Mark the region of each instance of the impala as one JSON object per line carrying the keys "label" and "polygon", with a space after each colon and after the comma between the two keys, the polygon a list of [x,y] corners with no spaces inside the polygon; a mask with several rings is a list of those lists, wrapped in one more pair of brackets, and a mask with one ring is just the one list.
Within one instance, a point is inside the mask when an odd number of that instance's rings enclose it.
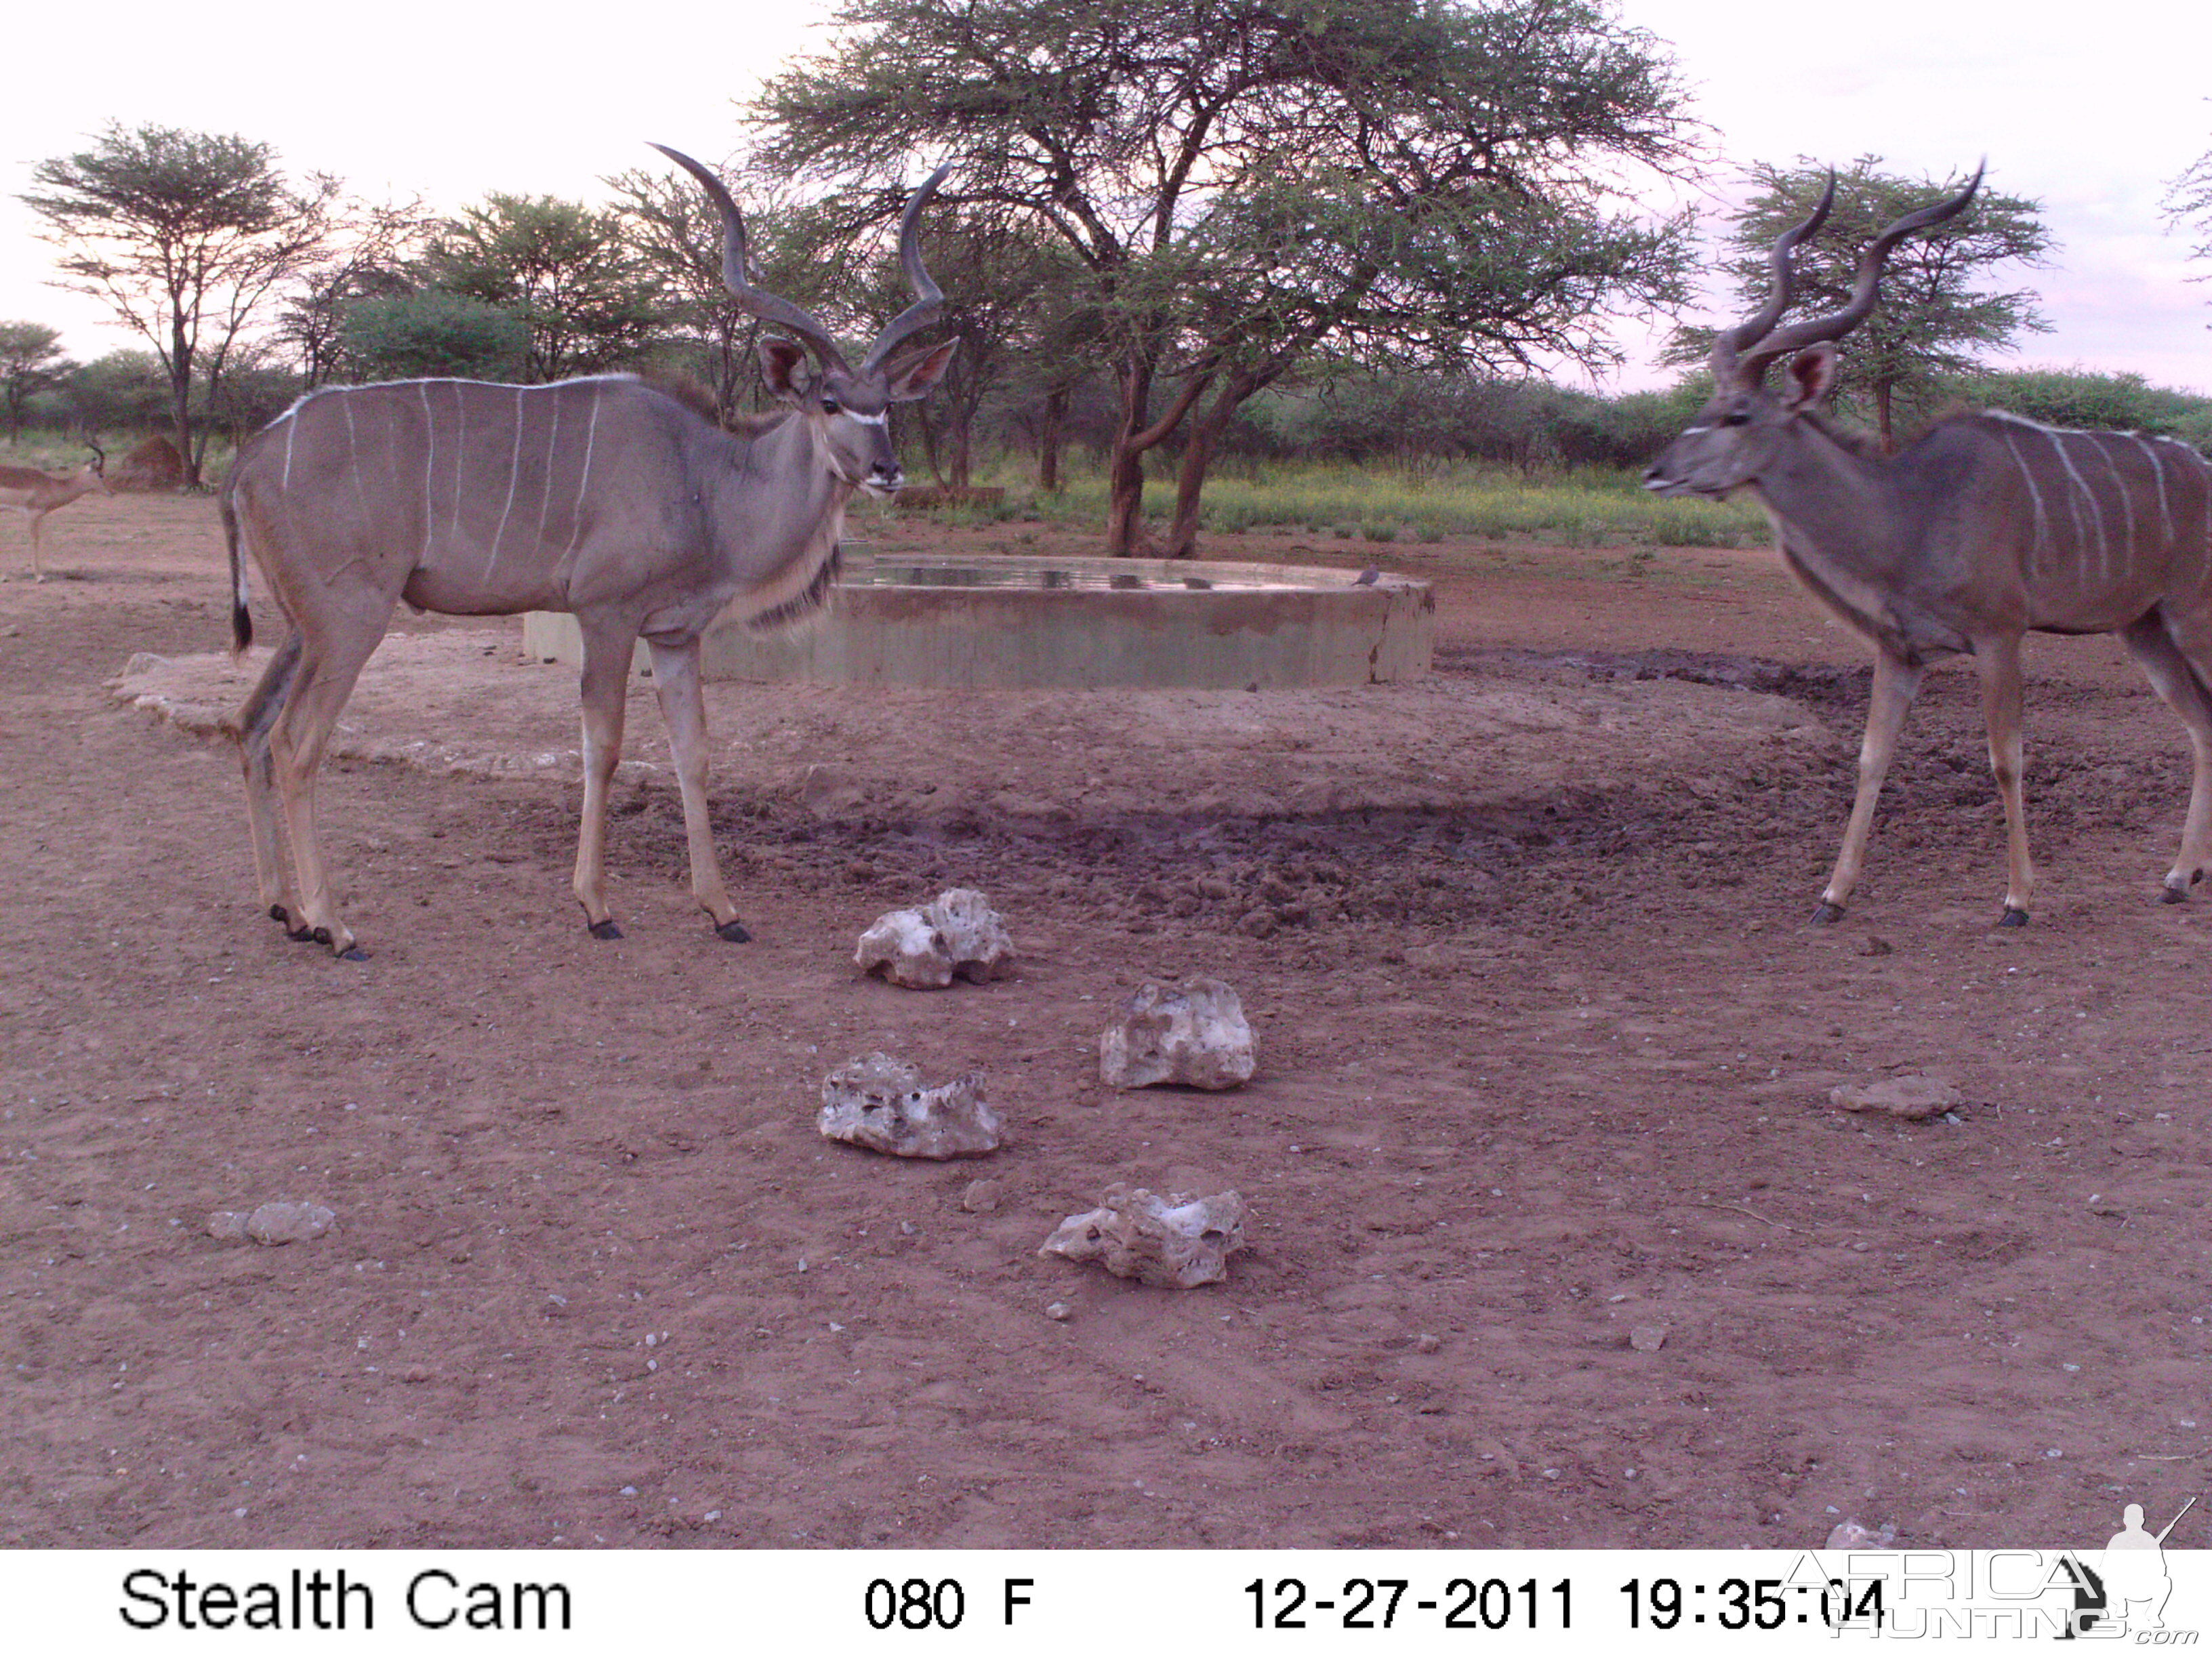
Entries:
{"label": "impala", "polygon": [[104,454],[96,445],[89,445],[95,459],[73,473],[58,477],[37,470],[0,465],[0,504],[18,509],[27,516],[35,581],[43,582],[42,526],[46,514],[88,494],[113,495],[104,477]]}

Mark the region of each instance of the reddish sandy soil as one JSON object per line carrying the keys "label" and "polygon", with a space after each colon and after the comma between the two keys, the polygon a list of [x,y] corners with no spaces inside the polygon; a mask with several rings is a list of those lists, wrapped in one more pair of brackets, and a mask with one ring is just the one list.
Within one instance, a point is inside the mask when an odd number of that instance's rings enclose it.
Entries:
{"label": "reddish sandy soil", "polygon": [[[562,672],[520,661],[518,625],[407,622],[366,679],[323,792],[326,838],[367,963],[290,944],[257,910],[234,759],[193,727],[195,699],[220,701],[226,604],[211,505],[148,497],[79,502],[48,524],[52,581],[33,586],[11,532],[0,607],[0,832],[17,871],[0,929],[0,1542],[33,1545],[1620,1546],[1817,1544],[1845,1516],[1932,1546],[2096,1542],[2128,1500],[2170,1515],[2208,1455],[2207,960],[2212,902],[2155,903],[2187,787],[2182,734],[2107,641],[2041,641],[2031,654],[2029,803],[2045,882],[2033,927],[1996,931],[2002,845],[1970,672],[1939,673],[1909,728],[1863,887],[1841,926],[1807,925],[1844,814],[1866,686],[1863,657],[1755,553],[1398,545],[1389,566],[1438,583],[1439,673],[1421,685],[1316,693],[1000,696],[714,690],[717,822],[756,944],[722,945],[690,906],[649,687],[640,685],[611,854],[623,941],[592,941],[566,891],[576,810],[571,691]],[[1245,1195],[1257,1222],[1228,1283],[1186,1294],[1136,1287],[1035,1252],[1053,1224],[1116,1182]],[[823,1074],[879,1047],[940,1078],[979,1066],[1015,1139],[988,1163],[910,1165],[822,1141],[812,1126]],[[1142,979],[1204,972],[1239,988],[1261,1033],[1260,1077],[1231,1095],[1101,1090],[1095,1035]],[[1018,977],[927,994],[855,977],[852,942],[875,915],[957,884],[987,891],[1023,953]],[[1931,1071],[1965,1092],[1958,1122],[1874,1123],[1829,1106],[1832,1085]],[[206,1216],[276,1197],[320,1200],[338,1213],[328,1237],[276,1249],[216,1242]],[[1218,553],[1359,566],[1376,549],[1255,533]],[[134,688],[167,684],[179,721],[121,702],[104,685],[141,652]]]}

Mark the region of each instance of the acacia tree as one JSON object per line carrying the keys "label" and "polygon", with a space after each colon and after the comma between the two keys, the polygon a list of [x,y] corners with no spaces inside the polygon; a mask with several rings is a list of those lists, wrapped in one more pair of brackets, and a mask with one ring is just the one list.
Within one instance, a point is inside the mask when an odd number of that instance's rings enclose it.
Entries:
{"label": "acacia tree", "polygon": [[320,256],[340,186],[336,179],[314,173],[296,188],[278,171],[273,147],[233,135],[208,134],[148,125],[131,130],[110,122],[90,149],[41,161],[32,170],[35,190],[21,198],[45,222],[44,237],[61,250],[59,286],[100,297],[121,321],[152,344],[168,380],[171,421],[189,483],[198,485],[208,433],[196,420],[194,386],[217,395],[234,347],[276,289]]}
{"label": "acacia tree", "polygon": [[619,216],[550,197],[526,197],[495,192],[441,226],[426,247],[420,270],[428,286],[499,307],[520,319],[529,331],[526,378],[538,383],[617,366],[635,359],[661,327],[658,284],[626,240]]}
{"label": "acacia tree", "polygon": [[309,391],[343,374],[346,322],[351,308],[365,301],[395,299],[410,293],[413,284],[405,273],[410,255],[430,229],[432,222],[417,201],[400,204],[350,205],[341,211],[325,257],[301,270],[291,284],[274,334]]}
{"label": "acacia tree", "polygon": [[1624,163],[1674,166],[1688,154],[1680,87],[1657,41],[1616,22],[1599,0],[1107,0],[1075,9],[1013,0],[848,0],[832,49],[771,81],[750,111],[766,171],[889,183],[926,153],[954,163],[953,199],[1024,213],[1064,246],[1085,279],[1074,301],[1097,318],[1121,401],[1109,463],[1109,550],[1139,546],[1145,459],[1211,394],[1188,459],[1174,551],[1188,551],[1211,447],[1239,404],[1323,343],[1357,341],[1459,359],[1478,336],[1496,353],[1604,353],[1584,322],[1593,304],[1669,301],[1680,225],[1644,226],[1611,209]]}
{"label": "acacia tree", "polygon": [[[970,483],[974,427],[987,400],[1006,386],[1023,359],[1046,352],[1050,323],[1065,310],[1068,263],[1058,246],[1041,237],[1031,222],[1000,209],[969,205],[931,213],[919,234],[925,266],[943,293],[943,324],[961,343],[935,394],[924,403],[901,407],[900,416],[921,427],[931,467],[939,482],[963,491]],[[911,301],[911,292],[896,255],[886,252],[865,267],[857,297],[873,316],[895,316]]]}
{"label": "acacia tree", "polygon": [[[688,175],[675,170],[631,169],[605,179],[617,196],[614,209],[630,250],[659,286],[660,322],[693,346],[705,366],[718,410],[726,419],[738,411],[756,376],[754,346],[763,326],[731,295],[721,274],[722,226],[718,212]],[[843,319],[843,280],[849,276],[849,252],[819,210],[782,203],[771,193],[765,204],[749,204],[745,212],[749,262],[760,285],[828,320]]]}
{"label": "acacia tree", "polygon": [[26,404],[32,396],[62,382],[77,366],[62,352],[60,331],[43,325],[25,321],[0,322],[0,403],[3,403],[11,444],[20,439]]}
{"label": "acacia tree", "polygon": [[[1838,361],[1838,393],[1870,401],[1884,450],[1893,448],[1895,411],[1899,400],[1925,404],[1941,398],[1944,380],[1975,370],[1984,353],[2008,349],[2021,333],[2049,331],[2029,290],[1993,290],[1984,286],[1993,268],[2010,263],[2039,264],[2053,244],[2035,201],[1984,186],[1966,213],[1898,244],[1887,259],[1876,307]],[[1795,252],[1793,300],[1784,319],[1834,312],[1847,303],[1858,258],[1884,226],[1955,191],[1964,180],[1915,179],[1880,173],[1880,156],[1864,155],[1835,173],[1835,202],[1822,232]],[[1753,165],[1754,195],[1730,220],[1719,269],[1730,279],[1746,313],[1758,309],[1771,291],[1770,252],[1778,238],[1809,215],[1826,185],[1830,169],[1802,158],[1795,168]],[[1666,361],[1701,364],[1710,354],[1714,330],[1685,327],[1668,346]]]}
{"label": "acacia tree", "polygon": [[[2172,228],[2188,230],[2200,239],[2191,251],[2192,258],[2212,261],[2212,151],[2207,151],[2167,184],[2167,191],[2160,208]],[[2191,280],[2212,281],[2212,273]]]}

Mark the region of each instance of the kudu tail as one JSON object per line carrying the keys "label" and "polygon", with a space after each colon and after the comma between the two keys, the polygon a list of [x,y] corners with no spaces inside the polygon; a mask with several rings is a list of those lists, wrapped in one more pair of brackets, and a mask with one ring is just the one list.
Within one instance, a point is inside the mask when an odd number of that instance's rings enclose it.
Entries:
{"label": "kudu tail", "polygon": [[227,541],[233,597],[232,620],[233,644],[230,654],[234,659],[244,653],[253,641],[245,562],[241,557],[240,523],[228,483],[219,496],[219,508]]}

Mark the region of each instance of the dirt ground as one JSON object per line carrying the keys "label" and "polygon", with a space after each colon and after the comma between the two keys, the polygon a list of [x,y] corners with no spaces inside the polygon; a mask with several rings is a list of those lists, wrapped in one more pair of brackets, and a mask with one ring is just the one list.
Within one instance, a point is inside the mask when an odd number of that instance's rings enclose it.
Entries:
{"label": "dirt ground", "polygon": [[[2038,641],[2031,652],[2029,799],[2044,884],[2033,927],[1996,931],[2003,850],[1970,671],[1937,674],[1909,727],[1860,895],[1841,926],[1807,924],[1843,820],[1867,685],[1864,656],[1757,552],[1343,544],[1261,533],[1218,540],[1220,556],[1385,565],[1438,584],[1438,674],[1418,685],[1304,693],[894,694],[714,688],[717,826],[755,944],[723,945],[690,906],[657,712],[640,683],[611,857],[622,942],[591,940],[567,891],[577,805],[569,677],[520,658],[520,624],[406,621],[368,676],[322,793],[327,841],[366,963],[292,944],[258,913],[234,758],[196,726],[227,697],[221,544],[207,501],[88,500],[48,522],[50,581],[33,586],[16,532],[0,554],[0,831],[16,870],[0,933],[0,1543],[54,1546],[1809,1546],[1846,1516],[1926,1545],[2097,1544],[2129,1501],[2165,1516],[2202,1484],[2208,1450],[2207,953],[2212,902],[2156,903],[2187,790],[2183,735],[2109,641]],[[1035,1252],[1052,1225],[1115,1182],[1245,1195],[1257,1224],[1227,1284],[1186,1294],[1135,1287]],[[822,1141],[812,1125],[823,1073],[875,1048],[915,1060],[932,1081],[980,1067],[1014,1139],[988,1162],[910,1165]],[[1234,1094],[1101,1090],[1096,1034],[1141,980],[1201,973],[1236,986],[1260,1031],[1261,1075]],[[1011,981],[919,994],[854,976],[853,941],[880,912],[978,885],[1006,918],[1023,963]],[[1927,1070],[1965,1092],[1958,1121],[1873,1123],[1829,1106],[1832,1085]],[[279,1249],[217,1243],[206,1216],[276,1197],[331,1204],[331,1234]],[[895,543],[1076,547],[1035,527],[952,533],[897,524],[859,532]],[[996,1209],[963,1208],[979,1177],[1000,1184]]]}

